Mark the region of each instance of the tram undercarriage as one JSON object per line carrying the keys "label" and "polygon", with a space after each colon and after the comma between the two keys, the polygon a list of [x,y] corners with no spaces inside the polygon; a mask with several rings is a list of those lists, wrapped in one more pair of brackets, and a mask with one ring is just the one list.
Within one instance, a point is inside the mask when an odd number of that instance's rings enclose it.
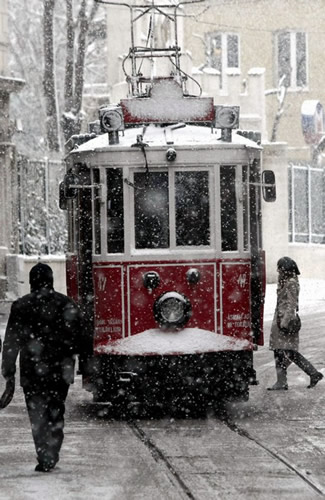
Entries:
{"label": "tram undercarriage", "polygon": [[225,352],[172,356],[110,356],[104,355],[96,357],[96,375],[93,380],[94,403],[110,403],[114,406],[127,409],[135,405],[141,405],[148,408],[158,407],[168,413],[183,409],[203,411],[210,406],[218,405],[222,402],[232,400],[247,401],[249,394],[249,385],[256,383],[255,373],[252,367],[252,351],[242,351],[238,352]]}

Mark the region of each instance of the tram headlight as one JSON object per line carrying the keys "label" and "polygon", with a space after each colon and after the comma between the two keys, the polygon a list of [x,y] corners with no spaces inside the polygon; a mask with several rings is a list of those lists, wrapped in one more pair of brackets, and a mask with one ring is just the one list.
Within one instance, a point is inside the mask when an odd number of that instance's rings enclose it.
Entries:
{"label": "tram headlight", "polygon": [[172,162],[176,160],[177,154],[177,153],[174,148],[168,148],[168,150],[166,152],[166,157],[167,161]]}
{"label": "tram headlight", "polygon": [[215,106],[215,122],[214,127],[224,129],[229,129],[238,128],[239,124],[239,106]]}
{"label": "tram headlight", "polygon": [[124,130],[124,122],[122,109],[119,106],[111,105],[109,106],[104,106],[99,109],[99,116],[100,126],[103,133],[107,132],[111,132],[115,131]]}
{"label": "tram headlight", "polygon": [[154,315],[157,322],[162,328],[179,328],[185,325],[191,316],[191,304],[187,297],[177,292],[166,292],[157,299],[154,305]]}

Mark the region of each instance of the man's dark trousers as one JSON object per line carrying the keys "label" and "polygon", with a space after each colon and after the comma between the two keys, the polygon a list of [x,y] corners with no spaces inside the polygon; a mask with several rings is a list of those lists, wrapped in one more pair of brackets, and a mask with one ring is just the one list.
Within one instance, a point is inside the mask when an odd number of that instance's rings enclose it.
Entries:
{"label": "man's dark trousers", "polygon": [[62,444],[64,435],[63,432],[64,424],[65,402],[70,385],[62,381],[56,383],[53,387],[47,385],[46,388],[31,386],[24,387],[24,393],[35,445],[37,456],[39,463],[51,468],[59,461],[59,454]]}

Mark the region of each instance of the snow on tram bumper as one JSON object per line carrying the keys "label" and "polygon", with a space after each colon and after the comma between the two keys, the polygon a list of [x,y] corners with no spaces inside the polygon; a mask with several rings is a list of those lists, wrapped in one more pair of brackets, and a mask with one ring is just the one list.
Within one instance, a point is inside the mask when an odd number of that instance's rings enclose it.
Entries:
{"label": "snow on tram bumper", "polygon": [[254,380],[254,372],[252,362],[252,341],[245,339],[240,339],[197,328],[185,328],[181,330],[156,329],[148,330],[104,345],[98,345],[96,349],[97,359],[99,364],[96,379],[94,397],[95,402],[110,402],[124,407],[137,402],[149,407],[163,406],[167,409],[183,407],[184,401],[198,409],[225,399],[230,400],[248,400],[250,380]]}
{"label": "snow on tram bumper", "polygon": [[147,330],[139,334],[115,341],[110,344],[102,345],[98,346],[96,350],[98,354],[141,356],[158,355],[163,356],[174,355],[193,354],[210,353],[222,351],[236,351],[249,350],[252,348],[252,344],[249,340],[226,336],[197,328],[184,328],[183,330],[177,331],[154,329]]}

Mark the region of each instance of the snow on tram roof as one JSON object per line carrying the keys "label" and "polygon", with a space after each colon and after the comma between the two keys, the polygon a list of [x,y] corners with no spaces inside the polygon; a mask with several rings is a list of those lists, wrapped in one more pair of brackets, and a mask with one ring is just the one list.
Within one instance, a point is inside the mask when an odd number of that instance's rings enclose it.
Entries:
{"label": "snow on tram roof", "polygon": [[151,146],[157,147],[170,146],[182,146],[205,145],[209,146],[221,144],[224,146],[245,145],[257,149],[263,149],[257,143],[242,136],[232,130],[232,142],[225,142],[221,140],[221,131],[216,129],[211,130],[210,127],[203,126],[187,125],[181,123],[173,125],[163,126],[151,124],[146,127],[128,128],[119,137],[119,143],[110,145],[108,139],[108,134],[102,134],[75,148],[72,152],[89,152],[97,150],[128,148],[136,143],[138,134],[143,136],[143,142]]}

